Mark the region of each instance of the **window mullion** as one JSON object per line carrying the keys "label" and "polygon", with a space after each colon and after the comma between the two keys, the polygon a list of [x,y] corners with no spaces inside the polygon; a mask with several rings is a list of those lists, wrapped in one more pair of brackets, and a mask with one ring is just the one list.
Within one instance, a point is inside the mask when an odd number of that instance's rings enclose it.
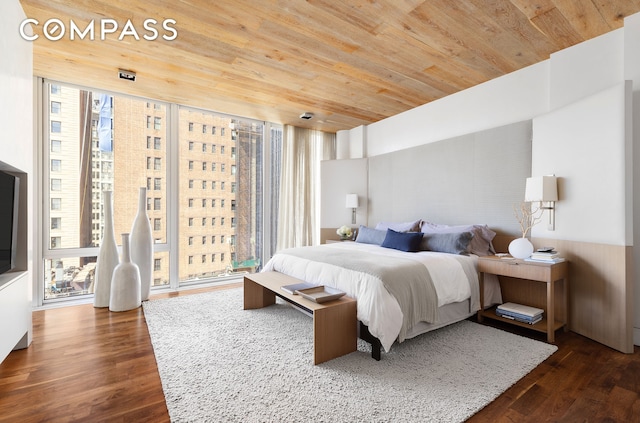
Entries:
{"label": "window mullion", "polygon": [[171,104],[168,110],[167,150],[168,155],[167,196],[167,213],[168,231],[167,235],[169,247],[170,288],[176,291],[179,287],[179,256],[180,252],[179,245],[179,180],[180,176],[179,171],[179,163],[180,159],[179,150],[179,106],[176,104]]}

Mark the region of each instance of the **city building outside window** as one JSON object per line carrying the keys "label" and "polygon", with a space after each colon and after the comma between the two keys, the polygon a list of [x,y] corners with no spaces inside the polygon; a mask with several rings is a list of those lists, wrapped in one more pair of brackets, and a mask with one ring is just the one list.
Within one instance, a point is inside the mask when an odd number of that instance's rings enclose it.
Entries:
{"label": "city building outside window", "polygon": [[[43,201],[45,229],[51,245],[43,251],[44,291],[40,296],[46,300],[55,298],[63,291],[65,296],[88,295],[104,228],[104,190],[113,191],[115,234],[129,232],[137,211],[138,187],[147,187],[146,207],[154,232],[154,286],[171,284],[172,287],[209,280],[220,282],[228,270],[224,254],[240,261],[263,257],[263,192],[257,190],[272,184],[262,182],[264,171],[263,155],[265,126],[260,122],[177,105],[170,107],[161,102],[47,82],[49,89],[43,91],[43,104],[51,104],[42,120],[51,123],[40,150],[49,166],[43,174]],[[207,162],[211,164],[211,171],[225,170],[228,165],[235,168],[235,174],[215,174],[222,187],[226,182],[249,181],[242,192],[216,191],[216,181],[212,181]],[[164,120],[177,123],[176,136],[168,133]],[[215,161],[203,161],[203,153],[216,152]],[[231,201],[235,208],[214,207],[219,199],[221,205]],[[188,245],[192,254],[177,254]],[[194,187],[194,180],[202,180],[202,189]],[[193,208],[193,198],[199,199],[201,207]],[[84,127],[91,131],[75,131],[66,129]],[[192,244],[195,236],[200,237],[202,243]],[[225,243],[223,239],[235,239],[234,245]],[[261,262],[256,260],[255,272],[260,269]],[[194,133],[194,125],[204,129]],[[202,163],[202,168],[194,166],[195,161]],[[211,135],[216,135],[215,143],[211,144]],[[199,142],[203,150],[194,151]],[[233,154],[224,156],[228,148]],[[165,201],[173,207],[161,206]],[[200,254],[201,260],[192,260]],[[178,170],[169,174],[168,169]],[[169,234],[177,234],[174,240]]]}
{"label": "city building outside window", "polygon": [[[46,226],[53,244],[43,251],[44,292],[36,295],[44,300],[64,294],[65,298],[89,294],[96,263],[96,250],[103,239],[104,221],[104,191],[113,191],[115,234],[129,232],[137,211],[138,199],[138,187],[152,188],[152,176],[161,180],[166,177],[153,169],[155,159],[167,157],[161,141],[163,135],[147,128],[151,123],[147,110],[146,101],[126,96],[118,96],[52,83],[44,95],[55,92],[57,102],[43,119],[53,121],[50,116],[55,115],[61,132],[54,139],[42,141],[51,148],[41,150],[45,160],[50,160],[49,173],[43,173],[44,183],[50,189],[43,191],[44,198],[52,206],[43,214],[52,223]],[[144,200],[151,219],[166,219],[165,211],[152,209],[149,199]],[[154,233],[155,245],[161,246],[167,243],[166,229],[162,226]],[[163,267],[162,273],[154,274],[152,279],[166,285],[169,281],[168,265]],[[169,258],[168,248],[155,253],[156,259]],[[162,118],[167,112],[165,105],[157,109],[154,104],[155,114]],[[88,128],[88,131],[67,131],[66,128]],[[147,148],[154,148],[154,158],[146,155]],[[130,126],[131,121],[139,122]],[[52,256],[54,247],[57,252]]]}

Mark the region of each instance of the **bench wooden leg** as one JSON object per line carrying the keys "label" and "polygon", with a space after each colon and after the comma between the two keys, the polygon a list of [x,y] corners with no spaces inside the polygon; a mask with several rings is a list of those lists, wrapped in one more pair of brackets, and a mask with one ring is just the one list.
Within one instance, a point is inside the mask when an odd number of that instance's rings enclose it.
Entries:
{"label": "bench wooden leg", "polygon": [[318,364],[349,353],[357,350],[357,314],[355,302],[350,302],[328,308],[315,310],[313,314],[314,336],[314,364]]}
{"label": "bench wooden leg", "polygon": [[244,280],[244,310],[262,308],[270,305],[275,304],[275,293],[245,277]]}

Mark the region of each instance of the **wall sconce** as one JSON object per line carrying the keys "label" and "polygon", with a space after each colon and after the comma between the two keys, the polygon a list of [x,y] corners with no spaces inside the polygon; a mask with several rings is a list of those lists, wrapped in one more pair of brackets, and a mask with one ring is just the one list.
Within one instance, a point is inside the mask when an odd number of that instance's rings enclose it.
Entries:
{"label": "wall sconce", "polygon": [[558,199],[557,188],[557,178],[553,175],[548,176],[532,177],[526,179],[525,196],[525,202],[539,202],[539,208],[542,210],[548,210],[549,214],[548,229],[551,231],[555,230],[555,203]]}
{"label": "wall sconce", "polygon": [[352,224],[356,224],[356,209],[358,206],[358,195],[356,194],[347,194],[346,197],[346,208],[351,208],[352,210]]}

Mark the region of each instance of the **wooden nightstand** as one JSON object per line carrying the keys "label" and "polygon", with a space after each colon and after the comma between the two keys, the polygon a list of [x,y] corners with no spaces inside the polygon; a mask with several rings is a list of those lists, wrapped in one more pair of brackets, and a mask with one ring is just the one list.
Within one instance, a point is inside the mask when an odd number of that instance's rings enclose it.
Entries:
{"label": "wooden nightstand", "polygon": [[[556,330],[563,327],[566,332],[568,328],[567,296],[568,274],[568,261],[552,264],[544,263],[535,263],[512,259],[508,260],[493,256],[487,256],[478,258],[478,269],[480,276],[480,298],[481,308],[478,314],[478,321],[482,322],[484,317],[502,321],[546,333],[548,342],[553,343]],[[519,322],[501,317],[495,314],[495,307],[484,310],[484,273],[519,279],[546,283],[546,306],[541,307],[541,304],[528,304],[520,299],[527,296],[527,292],[520,292],[516,301],[523,304],[544,308],[545,312],[543,320],[533,325]],[[516,293],[520,288],[517,280],[505,280],[503,284],[510,284],[509,289],[511,293]],[[556,287],[561,282],[561,298],[559,302],[556,301]],[[503,302],[512,301],[503,296]],[[523,286],[522,290],[529,290]]]}

